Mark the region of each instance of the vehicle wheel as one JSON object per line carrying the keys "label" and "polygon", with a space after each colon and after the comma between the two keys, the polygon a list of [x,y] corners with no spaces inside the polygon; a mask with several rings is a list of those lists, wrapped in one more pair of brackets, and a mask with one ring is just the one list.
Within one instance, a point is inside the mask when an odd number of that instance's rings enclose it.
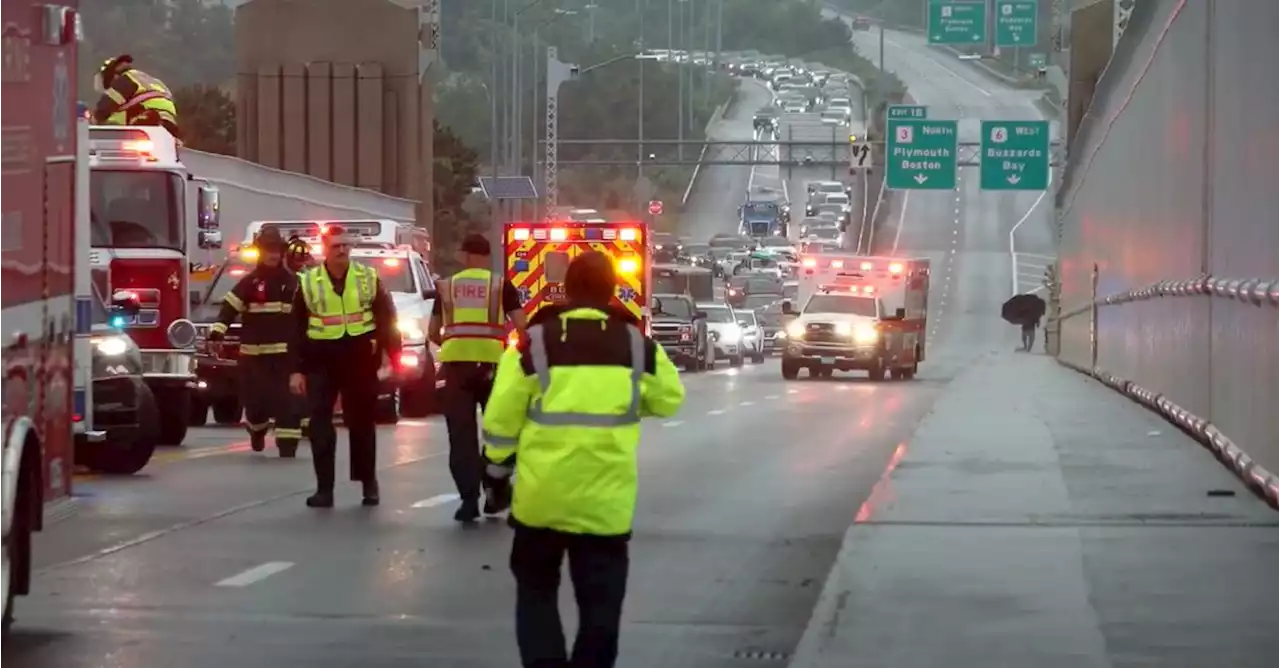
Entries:
{"label": "vehicle wheel", "polygon": [[18,583],[30,577],[30,567],[33,507],[31,474],[27,467],[20,471],[11,529],[4,542],[3,563],[4,608],[0,633],[7,636],[14,620],[14,604],[18,591]]}
{"label": "vehicle wheel", "polygon": [[889,377],[893,380],[901,380],[904,374],[903,370],[899,369],[892,369],[889,373]]}
{"label": "vehicle wheel", "polygon": [[833,378],[835,369],[830,367],[823,367],[818,374],[818,377],[825,379]]}
{"label": "vehicle wheel", "polygon": [[225,397],[215,400],[212,404],[213,415],[215,422],[221,425],[238,425],[241,421],[243,410],[238,397]]}
{"label": "vehicle wheel", "polygon": [[915,378],[916,372],[916,367],[914,366],[902,370],[901,375],[901,379],[906,380],[911,380]]}
{"label": "vehicle wheel", "polygon": [[703,366],[704,370],[709,371],[714,370],[717,361],[714,349],[709,347],[704,354],[704,362]]}
{"label": "vehicle wheel", "polygon": [[400,416],[400,409],[399,392],[395,392],[388,398],[378,400],[375,415],[375,423],[383,425],[393,425],[397,423]]}
{"label": "vehicle wheel", "polygon": [[209,406],[205,401],[193,393],[189,408],[188,425],[194,427],[201,427],[206,425],[208,420]]}
{"label": "vehicle wheel", "polygon": [[881,364],[877,364],[868,370],[868,377],[871,381],[876,382],[882,381],[885,379],[886,371],[885,367]]}
{"label": "vehicle wheel", "polygon": [[153,396],[153,401],[158,411],[158,435],[156,441],[159,445],[181,445],[188,430],[190,400],[188,393],[180,393],[176,396],[163,399],[156,397],[154,391],[148,391],[147,395]]}
{"label": "vehicle wheel", "polygon": [[731,367],[743,367],[745,360],[745,353],[739,352],[736,356],[731,359],[730,363]]}
{"label": "vehicle wheel", "polygon": [[435,378],[425,374],[416,387],[410,390],[402,389],[399,394],[401,395],[400,414],[405,417],[416,418],[426,417],[436,412],[436,395]]}
{"label": "vehicle wheel", "polygon": [[682,366],[687,373],[696,373],[703,370],[704,364],[697,356],[692,356],[685,360]]}
{"label": "vehicle wheel", "polygon": [[799,364],[784,358],[781,364],[783,378],[787,380],[794,380],[798,378],[799,372]]}
{"label": "vehicle wheel", "polygon": [[134,438],[87,445],[76,451],[77,460],[82,462],[92,471],[112,475],[132,475],[144,468],[149,462],[160,439],[162,419],[157,402],[151,390],[144,385],[138,389],[136,418],[139,428]]}

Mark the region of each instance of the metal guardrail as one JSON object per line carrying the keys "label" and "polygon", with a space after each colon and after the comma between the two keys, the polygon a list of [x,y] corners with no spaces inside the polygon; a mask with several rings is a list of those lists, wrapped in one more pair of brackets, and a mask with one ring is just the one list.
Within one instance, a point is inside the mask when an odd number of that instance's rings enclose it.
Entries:
{"label": "metal guardrail", "polygon": [[[1160,393],[1098,367],[1089,368],[1059,358],[1060,364],[1094,378],[1160,415],[1205,446],[1219,461],[1241,479],[1250,490],[1274,509],[1280,509],[1280,480],[1275,473],[1265,469],[1209,420],[1191,413]],[[1161,281],[1150,285],[1103,297],[1065,311],[1056,318],[1055,324],[1086,313],[1091,314],[1090,333],[1091,356],[1096,362],[1097,334],[1097,308],[1163,298],[1206,296],[1236,301],[1260,307],[1280,308],[1280,280],[1261,278],[1234,278],[1205,275],[1195,279]]]}

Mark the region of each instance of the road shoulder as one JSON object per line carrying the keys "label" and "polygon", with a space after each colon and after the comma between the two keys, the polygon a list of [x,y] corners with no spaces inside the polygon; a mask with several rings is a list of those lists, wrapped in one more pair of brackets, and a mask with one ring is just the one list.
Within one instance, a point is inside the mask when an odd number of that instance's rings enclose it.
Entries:
{"label": "road shoulder", "polygon": [[1033,666],[1074,668],[1129,665],[1253,667],[1276,665],[1277,517],[1191,439],[1133,403],[1118,401],[1108,388],[1061,368],[1046,356],[1000,353],[984,357],[955,379],[911,439],[898,465],[885,477],[849,531],[791,667],[795,668],[840,667]]}

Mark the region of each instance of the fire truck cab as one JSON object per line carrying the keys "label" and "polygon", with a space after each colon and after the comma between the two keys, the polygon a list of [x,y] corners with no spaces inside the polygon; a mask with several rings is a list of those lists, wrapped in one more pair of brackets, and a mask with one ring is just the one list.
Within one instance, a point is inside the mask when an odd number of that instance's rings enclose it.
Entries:
{"label": "fire truck cab", "polygon": [[[187,433],[190,398],[196,384],[192,364],[196,330],[189,318],[194,296],[189,290],[191,250],[221,248],[217,189],[192,175],[182,163],[177,141],[162,127],[138,126],[94,126],[89,129],[90,191],[90,268],[95,296],[105,312],[116,294],[130,295],[136,302],[119,327],[138,345],[144,380],[156,399],[160,422],[157,432],[159,444],[178,445]],[[188,238],[186,220],[196,217],[196,239]]]}
{"label": "fire truck cab", "polygon": [[830,377],[835,370],[865,370],[873,381],[883,380],[886,374],[895,379],[912,379],[925,358],[929,271],[929,260],[833,254],[804,255],[800,261],[798,298],[802,305],[798,312],[790,302],[783,304],[783,312],[797,317],[787,325],[781,372],[786,379],[796,378],[800,369],[807,368],[811,377]]}
{"label": "fire truck cab", "polygon": [[252,246],[259,232],[268,227],[276,228],[286,240],[296,236],[311,245],[313,254],[321,254],[321,240],[329,226],[341,226],[347,234],[360,237],[363,244],[381,244],[392,247],[406,247],[418,253],[423,257],[430,257],[431,244],[428,231],[413,224],[389,219],[354,219],[350,220],[310,221],[252,221],[248,227],[241,248]]}
{"label": "fire truck cab", "polygon": [[603,252],[614,258],[618,284],[613,302],[615,306],[631,313],[648,333],[650,318],[649,300],[652,274],[649,228],[643,223],[634,221],[618,222],[578,222],[570,220],[514,223],[506,224],[504,234],[506,256],[507,278],[520,293],[525,312],[531,318],[543,305],[564,303],[566,297],[563,284],[570,260],[580,254],[591,250]]}

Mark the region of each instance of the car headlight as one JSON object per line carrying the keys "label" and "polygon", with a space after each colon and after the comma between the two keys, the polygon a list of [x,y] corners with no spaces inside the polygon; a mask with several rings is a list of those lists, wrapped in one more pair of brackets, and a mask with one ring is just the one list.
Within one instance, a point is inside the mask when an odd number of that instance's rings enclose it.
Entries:
{"label": "car headlight", "polygon": [[404,339],[408,342],[420,342],[425,340],[425,334],[416,318],[400,318],[397,323],[397,327]]}
{"label": "car headlight", "polygon": [[721,341],[728,344],[734,344],[740,341],[742,336],[742,330],[740,326],[736,325],[730,325],[725,327],[720,338]]}
{"label": "car headlight", "polygon": [[787,338],[794,339],[802,339],[804,335],[804,324],[797,322],[793,322],[787,326],[786,330],[785,330]]}
{"label": "car headlight", "polygon": [[857,344],[869,344],[876,343],[880,337],[879,331],[873,326],[865,324],[852,328],[852,337]]}
{"label": "car headlight", "polygon": [[108,336],[97,339],[93,342],[98,353],[107,357],[114,357],[123,355],[129,350],[130,344],[129,340],[125,336]]}

